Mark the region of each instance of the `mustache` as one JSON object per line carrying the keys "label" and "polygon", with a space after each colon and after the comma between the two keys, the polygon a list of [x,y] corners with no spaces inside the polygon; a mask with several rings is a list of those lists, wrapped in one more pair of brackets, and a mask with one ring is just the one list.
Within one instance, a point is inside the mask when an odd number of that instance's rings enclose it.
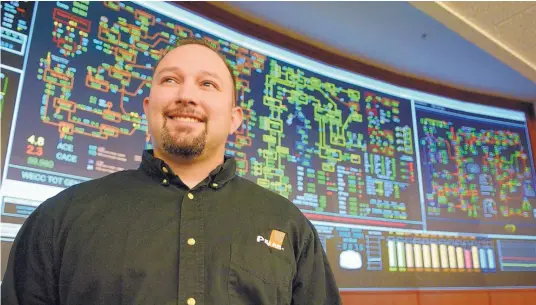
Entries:
{"label": "mustache", "polygon": [[169,106],[164,109],[163,114],[167,117],[175,117],[179,116],[192,117],[204,122],[206,121],[206,115],[203,114],[198,112],[195,108],[186,106],[187,107],[171,107]]}

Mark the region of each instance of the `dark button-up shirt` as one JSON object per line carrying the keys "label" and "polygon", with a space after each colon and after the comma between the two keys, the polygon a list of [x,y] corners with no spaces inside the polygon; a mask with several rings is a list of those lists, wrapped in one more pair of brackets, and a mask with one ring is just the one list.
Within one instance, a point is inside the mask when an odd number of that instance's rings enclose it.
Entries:
{"label": "dark button-up shirt", "polygon": [[236,164],[234,159],[226,157],[225,162],[194,188],[189,189],[162,160],[154,158],[151,151],[145,151],[140,169],[119,172],[69,188],[41,204],[26,220],[13,244],[2,286],[2,304],[127,304],[234,305],[249,304],[260,305],[293,304],[297,305],[340,304],[339,294],[323,248],[314,227],[290,201],[235,174]]}

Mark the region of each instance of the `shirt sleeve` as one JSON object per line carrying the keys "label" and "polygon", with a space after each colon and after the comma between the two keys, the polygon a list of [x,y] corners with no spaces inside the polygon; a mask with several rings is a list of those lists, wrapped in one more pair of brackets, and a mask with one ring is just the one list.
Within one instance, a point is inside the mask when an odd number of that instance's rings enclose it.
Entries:
{"label": "shirt sleeve", "polygon": [[1,291],[1,304],[12,305],[21,305],[30,304],[34,305],[47,304],[57,304],[55,296],[57,285],[54,266],[53,241],[54,220],[44,212],[41,205],[28,217],[22,226],[17,235],[12,246],[2,284]]}
{"label": "shirt sleeve", "polygon": [[341,301],[338,287],[337,286],[325,252],[315,229],[311,224],[313,233],[306,243],[298,259],[297,268],[297,273],[293,282],[292,305],[340,305]]}

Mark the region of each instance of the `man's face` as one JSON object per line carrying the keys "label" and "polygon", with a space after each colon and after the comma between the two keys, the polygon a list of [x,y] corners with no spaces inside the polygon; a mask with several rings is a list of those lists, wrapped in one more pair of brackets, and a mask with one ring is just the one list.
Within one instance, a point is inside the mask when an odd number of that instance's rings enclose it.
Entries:
{"label": "man's face", "polygon": [[155,150],[167,153],[171,155],[186,158],[193,158],[205,154],[220,153],[224,148],[228,135],[234,133],[242,122],[242,112],[240,107],[233,107],[234,103],[233,83],[231,75],[222,59],[215,52],[204,46],[192,44],[179,47],[170,52],[161,60],[154,73],[150,95],[144,101],[144,109],[148,122],[149,131],[152,136]]}

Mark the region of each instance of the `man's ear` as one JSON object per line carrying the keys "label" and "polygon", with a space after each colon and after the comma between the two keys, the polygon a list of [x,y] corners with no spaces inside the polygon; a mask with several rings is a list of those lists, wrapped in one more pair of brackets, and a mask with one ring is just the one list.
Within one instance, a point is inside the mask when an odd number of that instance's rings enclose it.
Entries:
{"label": "man's ear", "polygon": [[143,109],[146,117],[148,117],[148,113],[149,101],[149,97],[145,97],[147,98],[144,98],[143,103]]}
{"label": "man's ear", "polygon": [[231,127],[229,131],[229,134],[233,134],[239,128],[243,121],[243,111],[241,107],[239,106],[237,106],[232,108],[231,119]]}

